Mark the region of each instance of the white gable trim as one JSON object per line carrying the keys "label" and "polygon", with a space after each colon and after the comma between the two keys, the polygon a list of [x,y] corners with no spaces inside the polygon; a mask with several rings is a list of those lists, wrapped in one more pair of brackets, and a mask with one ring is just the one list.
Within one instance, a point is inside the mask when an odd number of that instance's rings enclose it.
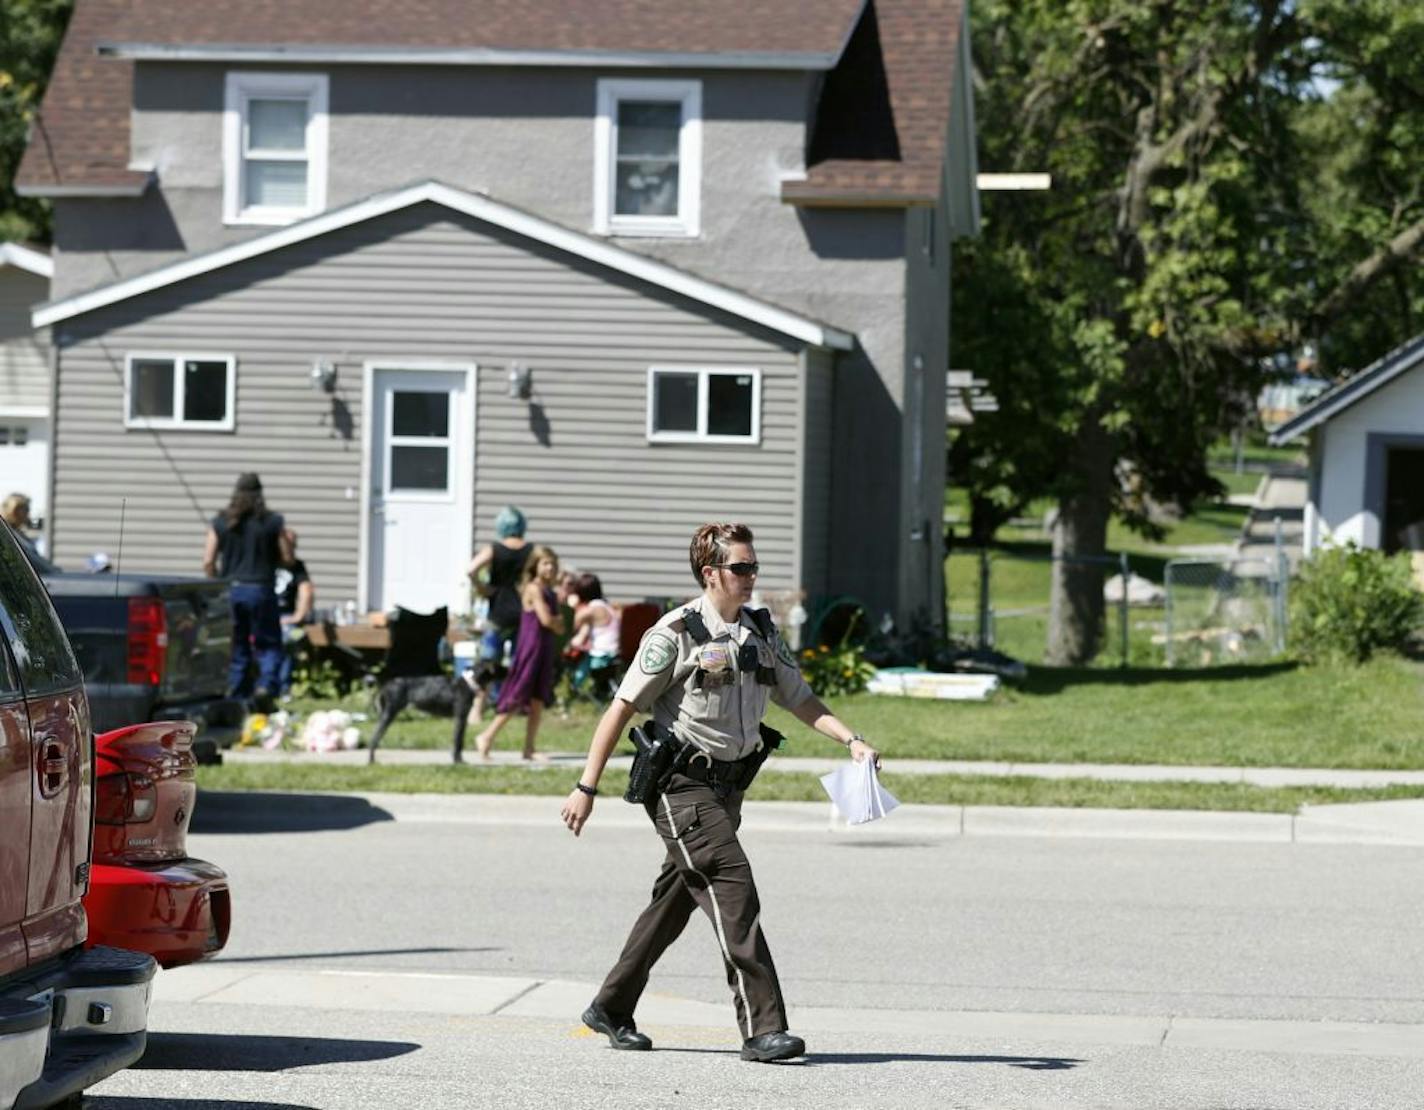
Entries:
{"label": "white gable trim", "polygon": [[49,279],[53,278],[53,260],[49,255],[15,243],[0,243],[0,265],[7,265],[22,269],[32,274]]}
{"label": "white gable trim", "polygon": [[1291,419],[1270,432],[1268,439],[1272,445],[1281,446],[1326,422],[1406,373],[1424,365],[1424,333],[1392,350],[1353,376],[1317,397]]}
{"label": "white gable trim", "polygon": [[432,181],[376,196],[196,257],[191,258],[95,290],[37,307],[32,318],[35,327],[47,326],[146,293],[423,202],[435,203],[759,324],[815,346],[846,350],[853,349],[855,336],[617,246],[587,236],[488,198]]}

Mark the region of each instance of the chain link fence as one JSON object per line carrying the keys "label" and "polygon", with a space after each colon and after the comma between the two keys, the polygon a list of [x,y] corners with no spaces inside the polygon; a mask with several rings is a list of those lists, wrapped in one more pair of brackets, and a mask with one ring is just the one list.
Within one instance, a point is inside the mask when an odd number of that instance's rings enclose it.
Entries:
{"label": "chain link fence", "polygon": [[947,562],[950,631],[956,638],[1005,653],[1028,664],[1044,664],[1047,660],[1053,579],[1056,568],[1077,579],[1084,593],[1101,591],[1102,603],[1096,614],[1089,607],[1088,624],[1097,623],[1096,650],[1089,664],[1097,666],[1143,667],[1204,666],[1256,662],[1279,655],[1285,647],[1288,580],[1288,565],[1283,556],[1259,558],[1179,559],[1127,553],[1091,558],[1054,556],[1039,545],[1004,545],[986,549],[958,549]]}
{"label": "chain link fence", "polygon": [[1031,665],[1046,662],[1052,602],[1052,582],[1056,569],[1077,580],[1082,591],[1102,597],[1100,610],[1087,616],[1088,624],[1097,623],[1096,648],[1092,665],[1161,665],[1165,596],[1160,583],[1163,560],[1122,554],[1096,557],[1055,557],[1040,546],[1008,544],[988,549],[959,550],[951,554],[947,567],[950,632],[958,638],[1004,653]]}
{"label": "chain link fence", "polygon": [[1259,662],[1281,654],[1285,649],[1289,582],[1287,564],[1283,556],[1224,560],[1179,559],[1169,562],[1165,568],[1166,622],[1163,635],[1166,666],[1201,666]]}

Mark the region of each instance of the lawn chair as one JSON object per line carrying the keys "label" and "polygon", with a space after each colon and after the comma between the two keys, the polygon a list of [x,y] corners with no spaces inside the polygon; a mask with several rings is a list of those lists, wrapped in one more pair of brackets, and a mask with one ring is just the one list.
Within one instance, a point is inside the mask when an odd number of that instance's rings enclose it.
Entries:
{"label": "lawn chair", "polygon": [[662,616],[664,612],[662,606],[649,602],[625,604],[621,610],[621,621],[619,655],[623,661],[635,660],[642,637]]}
{"label": "lawn chair", "polygon": [[383,683],[393,678],[430,676],[445,673],[439,650],[440,641],[446,637],[449,624],[447,607],[442,607],[429,614],[419,613],[397,606],[387,625],[391,642],[382,663],[373,673],[376,683]]}

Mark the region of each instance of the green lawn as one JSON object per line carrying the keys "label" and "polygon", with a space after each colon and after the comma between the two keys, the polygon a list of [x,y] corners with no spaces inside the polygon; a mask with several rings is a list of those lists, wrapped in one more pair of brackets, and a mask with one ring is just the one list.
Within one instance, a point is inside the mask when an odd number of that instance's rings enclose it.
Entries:
{"label": "green lawn", "polygon": [[[897,776],[891,772],[883,776],[884,785],[902,802],[919,804],[1082,807],[1133,809],[1175,809],[1295,813],[1302,805],[1382,800],[1424,796],[1424,787],[1395,787],[1365,790],[1322,788],[1267,789],[1240,785],[1110,782],[1083,779],[1053,780],[1024,777],[932,776]],[[567,767],[532,770],[502,767],[446,766],[390,766],[360,767],[276,764],[227,765],[199,767],[198,782],[202,791],[279,791],[283,793],[408,793],[533,795],[550,796],[550,824],[558,819],[555,799],[569,793],[574,776]],[[826,801],[826,796],[815,775],[767,772],[758,778],[750,796],[763,801]],[[611,769],[600,783],[600,806],[622,806],[627,773]]]}
{"label": "green lawn", "polygon": [[[862,695],[831,699],[832,708],[883,748],[888,757],[1047,762],[1097,762],[1361,768],[1424,768],[1424,665],[1388,656],[1358,668],[1300,668],[1287,664],[1202,670],[1102,669],[1068,670],[1033,668],[1023,686],[1003,689],[987,703],[956,703]],[[591,707],[579,706],[566,721],[548,713],[538,746],[545,751],[585,751],[597,717]],[[448,748],[451,722],[408,712],[386,735],[386,747]],[[788,755],[832,755],[835,748],[774,707],[768,721],[788,735]],[[523,721],[514,720],[496,746],[513,752],[521,746]],[[351,699],[347,708],[365,708],[361,699]]]}

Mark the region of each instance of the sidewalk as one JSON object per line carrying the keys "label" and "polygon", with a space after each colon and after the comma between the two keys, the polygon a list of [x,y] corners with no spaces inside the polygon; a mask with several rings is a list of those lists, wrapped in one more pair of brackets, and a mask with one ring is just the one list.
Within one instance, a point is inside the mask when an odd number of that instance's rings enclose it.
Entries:
{"label": "sidewalk", "polygon": [[[1177,1049],[1413,1058],[1424,1058],[1424,1025],[1290,1020],[1187,1018],[1164,1013],[1130,1015],[812,1007],[790,1006],[791,1027],[802,1033],[922,1037],[926,1035],[1044,1045],[1048,1064],[1069,1044]],[[550,976],[531,977],[449,973],[315,969],[225,963],[220,959],[158,976],[153,997],[156,1005],[291,1007],[322,1011],[358,1010],[428,1015],[447,1019],[461,1017],[552,1022],[577,1037],[594,1037],[576,1019],[597,985]],[[729,1006],[649,991],[639,1006],[639,1025],[660,1041],[693,1042],[737,1045],[736,1034],[728,1028]]]}
{"label": "sidewalk", "polygon": [[[1084,778],[1102,781],[1236,783],[1265,787],[1306,786],[1329,786],[1345,788],[1371,788],[1398,784],[1424,786],[1424,770],[1384,770],[1061,763],[1021,763],[986,761],[947,761],[916,759],[887,759],[887,772],[898,775],[956,775],[1021,776],[1051,779]],[[349,766],[366,765],[368,757],[366,749],[328,753],[268,751],[253,748],[224,752],[224,759],[236,763],[286,762]],[[382,749],[377,754],[378,763],[393,765],[442,765],[451,762],[450,749]],[[844,757],[796,758],[773,756],[764,769],[771,772],[825,774],[844,765]],[[489,765],[578,768],[584,763],[584,753],[549,752],[547,763],[527,764],[511,751],[495,751]],[[618,754],[609,759],[609,767],[629,767],[632,756]],[[467,751],[466,762],[480,766],[478,757]]]}
{"label": "sidewalk", "polygon": [[[1151,840],[1203,840],[1264,843],[1363,844],[1424,847],[1424,799],[1304,807],[1298,814],[1172,810],[903,804],[884,820],[848,827],[827,802],[757,802],[754,793],[743,809],[749,828],[821,835],[831,833],[870,838],[947,838],[1000,836],[1037,836]],[[556,818],[557,796],[363,793],[356,795],[385,820],[548,827]],[[365,750],[324,755],[253,752],[228,753],[231,762],[318,762],[364,766]],[[1086,765],[1052,765],[1052,769],[1072,774],[1151,771],[1242,776],[1248,771],[1220,768],[1120,768]],[[639,808],[622,804],[615,798],[599,807],[601,827],[642,827],[646,819]],[[449,752],[391,751],[378,756],[386,764],[447,763]],[[1253,776],[1309,774],[1324,776],[1415,775],[1419,772],[1296,771],[1289,769],[1256,769]],[[582,755],[561,754],[538,766],[571,780],[583,763]],[[1011,766],[905,761],[906,773],[955,773],[955,768]],[[777,770],[810,770],[841,765],[841,760],[780,760]],[[324,797],[315,795],[301,798],[306,811],[320,811]],[[204,800],[205,814],[230,804],[219,795]],[[492,760],[495,765],[521,765],[515,758]],[[627,757],[615,757],[614,764],[627,764]],[[1231,777],[1205,781],[1246,781]],[[1016,765],[1022,774],[1030,765]]]}

